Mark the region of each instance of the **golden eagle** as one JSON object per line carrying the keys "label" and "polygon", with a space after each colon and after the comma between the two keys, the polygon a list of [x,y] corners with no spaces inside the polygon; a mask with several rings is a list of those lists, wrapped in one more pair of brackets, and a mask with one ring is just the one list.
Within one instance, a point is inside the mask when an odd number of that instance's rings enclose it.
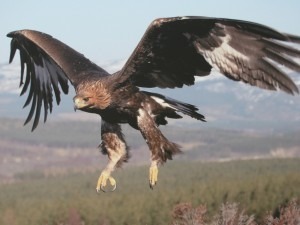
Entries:
{"label": "golden eagle", "polygon": [[266,26],[255,23],[237,20],[218,18],[196,17],[173,17],[156,19],[150,25],[139,43],[122,69],[114,74],[110,74],[67,45],[47,34],[31,30],[23,30],[11,32],[7,36],[11,38],[11,46],[10,63],[18,48],[20,55],[21,71],[20,86],[22,86],[21,95],[28,91],[28,97],[24,106],[31,104],[31,108],[25,124],[34,117],[32,131],[36,128],[39,122],[42,106],[44,114],[44,122],[47,118],[47,113],[53,110],[53,95],[59,105],[61,91],[67,95],[69,82],[74,86],[76,94],[73,99],[75,108],[83,111],[100,115],[102,119],[101,128],[101,148],[103,153],[108,155],[109,163],[100,175],[97,185],[97,191],[104,190],[109,181],[113,191],[116,187],[116,182],[111,175],[115,168],[129,159],[128,148],[121,130],[120,124],[127,123],[132,127],[140,131],[146,141],[151,152],[151,162],[149,178],[150,188],[157,183],[158,167],[180,151],[180,147],[176,144],[171,142],[163,135],[157,126],[167,124],[167,118],[182,118],[181,113],[205,122],[205,117],[199,113],[197,107],[159,94],[140,90],[140,88],[181,88],[185,85],[194,85],[196,76],[208,76],[213,68],[234,81],[242,81],[251,85],[270,90],[275,90],[279,89],[289,94],[299,93],[299,89],[286,73],[285,68],[295,71],[300,72],[300,64],[291,59],[300,57],[300,51],[290,43],[300,43],[300,37],[279,32]]}

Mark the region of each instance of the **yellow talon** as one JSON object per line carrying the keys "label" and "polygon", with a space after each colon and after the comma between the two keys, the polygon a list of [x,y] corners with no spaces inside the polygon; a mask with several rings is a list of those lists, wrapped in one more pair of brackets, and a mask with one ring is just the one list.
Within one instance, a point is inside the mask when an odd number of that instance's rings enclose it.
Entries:
{"label": "yellow talon", "polygon": [[[108,174],[109,173],[103,172],[102,172],[98,180],[96,190],[99,194],[100,190],[104,192],[108,192],[108,191],[112,192],[116,190],[116,183],[115,179]],[[107,180],[109,181],[110,185],[112,188],[111,190],[107,190],[103,188],[106,187],[107,183]]]}
{"label": "yellow talon", "polygon": [[149,172],[149,184],[151,189],[154,189],[152,188],[156,185],[158,178],[158,168],[155,164],[155,166],[151,166]]}

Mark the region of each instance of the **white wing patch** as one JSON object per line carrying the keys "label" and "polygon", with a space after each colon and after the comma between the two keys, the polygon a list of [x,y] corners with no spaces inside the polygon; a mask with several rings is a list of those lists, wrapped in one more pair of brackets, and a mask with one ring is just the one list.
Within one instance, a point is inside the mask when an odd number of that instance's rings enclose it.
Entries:
{"label": "white wing patch", "polygon": [[178,110],[176,108],[166,102],[162,99],[155,96],[150,96],[151,98],[163,107],[166,108],[168,107],[173,109],[176,110]]}
{"label": "white wing patch", "polygon": [[244,69],[248,67],[245,65],[247,65],[250,59],[245,55],[230,46],[229,42],[230,42],[231,38],[230,34],[226,34],[226,36],[219,38],[222,40],[222,44],[218,47],[213,49],[212,51],[206,49],[202,47],[200,43],[195,42],[195,48],[196,46],[198,52],[203,55],[203,56],[210,64],[211,65],[220,72],[223,73],[227,73],[231,75],[236,79],[239,79],[240,76],[236,72]]}

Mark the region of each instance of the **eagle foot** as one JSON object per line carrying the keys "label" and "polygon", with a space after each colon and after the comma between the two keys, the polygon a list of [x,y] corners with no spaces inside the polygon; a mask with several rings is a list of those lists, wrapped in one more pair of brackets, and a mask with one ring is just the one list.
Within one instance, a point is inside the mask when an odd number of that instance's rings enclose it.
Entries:
{"label": "eagle foot", "polygon": [[[116,180],[106,172],[102,172],[98,180],[96,189],[97,193],[100,193],[100,189],[103,192],[111,192],[115,191],[117,186],[116,184]],[[107,185],[107,181],[109,181],[109,184],[107,188]]]}
{"label": "eagle foot", "polygon": [[158,179],[158,168],[156,164],[155,166],[151,166],[149,170],[149,185],[152,190],[153,188],[156,184]]}

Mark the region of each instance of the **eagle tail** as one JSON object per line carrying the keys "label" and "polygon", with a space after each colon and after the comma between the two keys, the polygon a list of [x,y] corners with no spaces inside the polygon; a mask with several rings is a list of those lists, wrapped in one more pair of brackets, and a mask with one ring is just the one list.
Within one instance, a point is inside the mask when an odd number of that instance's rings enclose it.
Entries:
{"label": "eagle tail", "polygon": [[181,116],[176,113],[176,112],[180,112],[193,118],[206,122],[205,117],[205,116],[199,113],[198,112],[198,108],[195,106],[191,104],[186,103],[167,97],[160,94],[149,92],[144,91],[142,92],[149,96],[164,108],[170,111],[169,112],[166,116],[172,118],[182,118]]}

